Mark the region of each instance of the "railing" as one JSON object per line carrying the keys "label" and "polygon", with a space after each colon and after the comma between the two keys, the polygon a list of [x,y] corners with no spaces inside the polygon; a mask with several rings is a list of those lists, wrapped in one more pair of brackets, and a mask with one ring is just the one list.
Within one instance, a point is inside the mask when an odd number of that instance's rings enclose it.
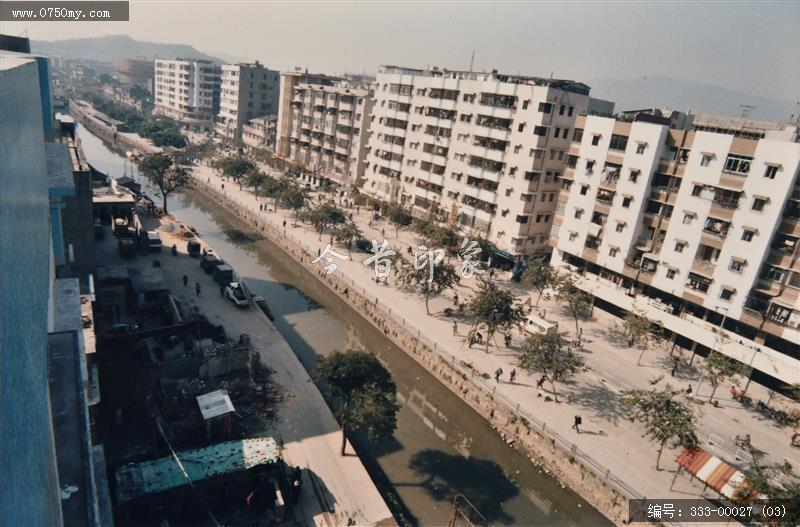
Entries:
{"label": "railing", "polygon": [[[468,367],[460,359],[439,347],[438,343],[424,335],[420,329],[407,320],[389,305],[382,302],[379,296],[373,296],[370,291],[342,274],[325,276],[330,280],[337,280],[351,291],[358,294],[373,305],[375,310],[382,312],[388,318],[403,326],[409,334],[424,344],[457,371],[490,398],[500,401],[508,411],[536,426],[543,436],[549,437],[554,445],[558,444],[574,458],[582,460],[598,477],[609,481],[624,493],[630,499],[646,499],[646,497],[633,488],[609,469],[578,448],[576,444],[570,441],[548,426],[546,422],[520,407],[520,404],[497,392],[497,387],[478,374],[474,368]],[[269,229],[277,239],[287,239],[306,253],[309,263],[318,250],[309,247],[289,231],[264,220],[257,225]],[[249,208],[253,206],[229,196],[226,198],[256,217],[259,213]],[[200,185],[209,186],[198,177],[197,181]],[[214,193],[218,190],[211,188]]]}

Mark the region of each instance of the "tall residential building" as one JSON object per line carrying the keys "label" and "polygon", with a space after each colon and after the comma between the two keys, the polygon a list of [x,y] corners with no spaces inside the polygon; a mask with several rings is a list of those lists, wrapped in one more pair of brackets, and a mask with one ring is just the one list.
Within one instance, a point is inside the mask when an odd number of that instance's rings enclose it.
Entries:
{"label": "tall residential building", "polygon": [[245,123],[242,128],[242,141],[247,147],[254,148],[262,148],[275,149],[277,126],[277,117],[272,115],[251,119]]}
{"label": "tall residential building", "polygon": [[578,82],[503,74],[433,69],[425,70],[383,66],[377,77],[363,193],[406,207],[417,217],[447,220],[469,234],[485,236],[511,259],[521,256],[549,253],[547,242],[558,195],[559,176],[563,172],[575,119],[590,109],[589,87]]}
{"label": "tall residential building", "polygon": [[[50,78],[47,58],[0,50],[0,235],[0,468],[6,484],[0,496],[0,525],[113,525],[106,489],[98,488],[95,467],[102,466],[102,445],[92,445],[89,416],[87,348],[91,347],[93,328],[83,325],[84,306],[91,306],[91,295],[82,295],[79,279],[70,277],[74,251],[85,247],[64,230],[65,220],[70,222],[70,207],[82,208],[76,183],[84,184],[83,171],[75,169],[71,143],[52,139],[63,129],[55,129],[50,98]],[[82,221],[83,210],[77,210],[76,221]]]}
{"label": "tall residential building", "polygon": [[294,71],[284,72],[281,75],[281,79],[280,98],[278,116],[277,148],[276,151],[279,156],[285,158],[289,156],[289,137],[292,129],[293,109],[291,104],[294,96],[295,87],[300,84],[332,85],[342,81],[343,79],[322,74],[311,74],[306,71],[302,71],[295,69]]}
{"label": "tall residential building", "polygon": [[237,140],[242,138],[242,129],[244,124],[251,119],[268,115],[278,115],[280,76],[278,71],[268,69],[256,61],[254,64],[227,64],[222,66],[221,83],[220,108],[215,128],[218,135],[229,140]]}
{"label": "tall residential building", "polygon": [[214,117],[219,112],[221,70],[219,66],[210,61],[177,59],[171,60],[155,59],[155,106],[154,113],[172,118],[188,130],[196,132],[205,132],[213,130]]}
{"label": "tall residential building", "polygon": [[318,176],[330,179],[344,186],[357,186],[362,180],[364,173],[369,120],[373,102],[371,87],[351,87],[345,81],[337,85],[330,86],[307,83],[302,83],[295,86],[291,103],[292,115],[288,157],[301,163]]}
{"label": "tall residential building", "polygon": [[[569,137],[568,166],[561,178],[562,190],[552,233],[555,248],[552,263],[586,271],[581,284],[600,301],[620,308],[649,310],[673,335],[676,343],[687,349],[707,353],[713,348],[751,366],[760,373],[789,384],[800,382],[800,159],[797,126],[706,116],[666,116],[649,113],[638,114],[624,121],[598,116],[579,117]],[[722,324],[727,332],[724,336],[717,329]]]}
{"label": "tall residential building", "polygon": [[153,93],[153,85],[155,70],[153,60],[135,59],[121,59],[118,64],[118,75],[120,84],[130,87],[137,86],[146,90],[150,93]]}

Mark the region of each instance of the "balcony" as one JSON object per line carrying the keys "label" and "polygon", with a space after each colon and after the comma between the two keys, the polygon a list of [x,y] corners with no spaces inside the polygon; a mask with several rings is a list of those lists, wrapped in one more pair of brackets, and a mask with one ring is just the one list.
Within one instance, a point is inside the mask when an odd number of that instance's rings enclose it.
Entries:
{"label": "balcony", "polygon": [[780,292],[781,286],[780,282],[771,280],[764,278],[759,278],[757,282],[755,287],[758,291],[765,292],[772,296],[776,295]]}
{"label": "balcony", "polygon": [[783,233],[788,234],[795,236],[800,236],[800,219],[796,218],[783,218],[778,230]]}
{"label": "balcony", "polygon": [[710,208],[709,214],[715,217],[729,221],[731,220],[735,211],[738,207],[738,201],[730,201],[714,199]]}
{"label": "balcony", "polygon": [[722,221],[715,218],[708,218],[704,226],[703,231],[704,233],[709,234],[717,238],[724,240],[727,236],[729,230],[730,224],[729,222]]}
{"label": "balcony", "polygon": [[700,258],[695,258],[692,263],[692,271],[700,274],[709,278],[713,276],[716,265],[715,261],[699,259]]}

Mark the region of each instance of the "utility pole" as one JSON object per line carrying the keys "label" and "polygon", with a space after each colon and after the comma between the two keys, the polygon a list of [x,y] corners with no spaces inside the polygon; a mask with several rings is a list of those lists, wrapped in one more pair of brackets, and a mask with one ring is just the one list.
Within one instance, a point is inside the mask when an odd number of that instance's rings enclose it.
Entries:
{"label": "utility pole", "polygon": [[473,71],[475,55],[475,51],[473,48],[470,61],[469,71],[471,72]]}

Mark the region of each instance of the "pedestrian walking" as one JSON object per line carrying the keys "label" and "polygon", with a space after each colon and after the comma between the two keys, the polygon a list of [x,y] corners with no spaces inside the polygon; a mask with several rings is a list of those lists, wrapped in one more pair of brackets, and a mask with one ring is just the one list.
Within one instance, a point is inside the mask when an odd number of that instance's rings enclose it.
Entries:
{"label": "pedestrian walking", "polygon": [[510,334],[506,334],[504,337],[505,345],[508,348],[512,347],[511,346],[512,338]]}
{"label": "pedestrian walking", "polygon": [[220,286],[219,291],[220,289],[220,297],[223,298],[224,298],[225,291],[225,287],[224,286]]}
{"label": "pedestrian walking", "polygon": [[516,368],[512,369],[509,375],[509,382],[512,384],[514,384],[516,376]]}
{"label": "pedestrian walking", "polygon": [[195,290],[197,296],[200,296],[201,290],[201,286],[199,282],[196,282]]}
{"label": "pedestrian walking", "polygon": [[574,423],[572,428],[574,428],[579,435],[580,431],[579,427],[582,423],[582,419],[580,415],[576,415],[575,417],[574,415]]}
{"label": "pedestrian walking", "polygon": [[224,183],[221,184],[221,188],[224,192],[225,187]]}
{"label": "pedestrian walking", "polygon": [[284,229],[286,228],[286,224],[287,224],[286,220],[283,220],[282,225]]}
{"label": "pedestrian walking", "polygon": [[476,335],[476,342],[479,344],[483,344],[483,335],[479,332],[477,332]]}
{"label": "pedestrian walking", "polygon": [[503,372],[502,368],[498,368],[495,372],[495,379],[497,383],[500,383],[500,377],[503,373]]}
{"label": "pedestrian walking", "polygon": [[673,359],[673,363],[671,371],[671,377],[675,377],[676,372],[678,367],[678,361],[675,359]]}
{"label": "pedestrian walking", "polygon": [[[459,296],[457,292],[455,292],[453,298],[453,302],[454,306],[458,306],[459,302]],[[409,248],[410,250],[410,247]]]}
{"label": "pedestrian walking", "polygon": [[188,275],[184,274],[182,278],[183,284],[185,286],[189,285],[188,284],[188,279],[189,281]]}
{"label": "pedestrian walking", "polygon": [[458,324],[457,321],[454,321],[453,324],[453,335],[457,335],[458,328]]}
{"label": "pedestrian walking", "polygon": [[536,385],[537,388],[542,388],[543,385],[546,380],[546,378],[543,374],[537,382]]}
{"label": "pedestrian walking", "polygon": [[469,349],[470,347],[471,349],[475,342],[475,338],[473,334],[470,334],[468,338],[469,344]]}
{"label": "pedestrian walking", "polygon": [[580,341],[582,340],[583,328],[579,328],[577,332],[577,337],[578,341]]}

